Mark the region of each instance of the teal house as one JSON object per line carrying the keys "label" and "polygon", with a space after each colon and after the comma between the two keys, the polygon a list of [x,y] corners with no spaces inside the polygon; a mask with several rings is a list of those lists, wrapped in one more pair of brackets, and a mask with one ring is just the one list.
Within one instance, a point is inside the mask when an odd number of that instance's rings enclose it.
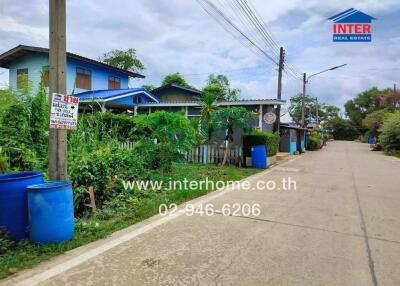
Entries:
{"label": "teal house", "polygon": [[[67,93],[70,94],[74,91],[78,93],[95,90],[125,89],[129,88],[129,78],[144,78],[144,75],[111,66],[99,61],[68,52],[67,55]],[[37,87],[42,79],[45,86],[48,86],[49,76],[49,50],[45,48],[20,45],[0,55],[0,67],[9,69],[9,84],[12,89],[20,89],[29,84],[33,89]]]}

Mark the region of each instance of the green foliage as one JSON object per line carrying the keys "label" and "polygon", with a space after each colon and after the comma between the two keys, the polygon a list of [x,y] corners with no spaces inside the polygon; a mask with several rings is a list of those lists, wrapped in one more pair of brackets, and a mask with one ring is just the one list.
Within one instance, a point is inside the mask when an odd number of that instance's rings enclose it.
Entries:
{"label": "green foliage", "polygon": [[396,152],[400,151],[400,111],[399,111],[390,115],[384,120],[384,124],[383,126],[381,136],[380,134],[379,139],[386,153],[387,152]]}
{"label": "green foliage", "polygon": [[273,156],[277,154],[279,150],[280,138],[280,136],[278,132],[274,133],[266,133],[266,137],[267,155],[269,156]]}
{"label": "green foliage", "polygon": [[11,250],[14,245],[14,243],[11,238],[9,232],[4,229],[5,228],[0,227],[0,256],[6,253]]}
{"label": "green foliage", "polygon": [[[150,159],[151,165],[155,166],[159,166],[162,171],[170,171],[172,166],[172,162],[182,160],[186,151],[189,151],[195,142],[195,131],[189,120],[181,113],[171,113],[163,111],[159,111],[148,115],[139,115],[134,117],[135,127],[136,131],[143,134],[143,135],[138,136],[138,143],[134,150],[142,150],[142,152],[146,152]],[[155,139],[157,143],[154,142]]]}
{"label": "green foliage", "polygon": [[209,92],[214,93],[216,99],[219,100],[237,100],[239,95],[240,95],[240,90],[236,88],[232,88],[230,87],[230,83],[227,77],[227,76],[220,74],[215,76],[214,74],[210,74],[208,78],[207,85],[208,86],[204,87],[203,92]]}
{"label": "green foliage", "polygon": [[76,213],[81,213],[86,210],[89,203],[89,197],[86,192],[87,187],[93,186],[96,196],[96,204],[100,207],[107,201],[115,197],[123,191],[122,180],[128,180],[141,178],[145,175],[146,171],[140,161],[140,156],[132,151],[119,148],[115,146],[103,146],[90,152],[82,153],[76,155],[71,151],[69,161],[69,175],[74,184],[74,200]]}
{"label": "green foliage", "polygon": [[380,110],[374,111],[366,115],[362,122],[364,127],[365,127],[369,130],[374,131],[380,128],[385,118],[388,114],[388,110],[387,109],[384,109]]}
{"label": "green foliage", "polygon": [[1,161],[4,169],[7,164],[7,169],[14,170],[31,170],[36,169],[43,170],[46,164],[47,144],[47,125],[48,115],[47,96],[43,88],[40,87],[37,93],[33,95],[22,93],[18,94],[12,91],[7,92],[8,97],[14,98],[12,101],[13,103],[3,110],[1,115],[0,132]]}
{"label": "green foliage", "polygon": [[370,89],[360,93],[353,99],[346,102],[345,107],[346,114],[352,122],[360,132],[364,132],[367,130],[363,124],[363,120],[368,114],[381,109],[386,108],[380,104],[379,97],[388,95],[392,93],[392,90],[390,89],[379,90],[378,88],[374,87]]}
{"label": "green foliage", "polygon": [[145,84],[141,86],[143,87],[141,88],[143,88],[147,91],[151,91],[156,88],[154,85],[150,84]]}
{"label": "green foliage", "polygon": [[322,148],[323,142],[323,137],[320,132],[316,131],[312,131],[314,132],[311,132],[309,138],[308,136],[307,149],[310,150],[316,150]]}
{"label": "green foliage", "polygon": [[12,89],[8,89],[4,90],[0,90],[0,123],[2,120],[2,118],[4,114],[8,109],[10,107],[14,105],[18,102],[17,95]]}
{"label": "green foliage", "polygon": [[[338,117],[340,109],[336,106],[330,105],[323,103],[318,103],[318,117],[320,122],[326,121],[332,118]],[[293,119],[297,122],[301,122],[302,108],[302,103],[303,97],[301,92],[299,94],[290,98],[289,113]],[[316,103],[315,98],[313,98],[308,95],[304,96],[305,116],[305,124],[308,124],[312,122],[316,122],[317,119],[316,114],[316,110],[317,106]]]}
{"label": "green foliage", "polygon": [[332,118],[325,122],[324,127],[325,131],[332,135],[335,140],[353,140],[357,138],[360,134],[355,126],[351,121],[347,119],[343,119],[339,117],[335,117],[337,118]]}
{"label": "green foliage", "polygon": [[278,132],[274,133],[270,133],[257,130],[255,131],[250,133],[250,134],[243,136],[243,155],[246,156],[251,156],[251,150],[252,146],[265,144],[267,149],[267,156],[273,156],[277,154],[279,150],[280,138],[280,136]]}
{"label": "green foliage", "polygon": [[211,141],[214,131],[215,127],[212,121],[212,116],[217,107],[216,107],[215,103],[217,96],[215,93],[203,90],[203,93],[200,99],[201,110],[200,113],[200,125],[199,127],[202,134],[204,134],[204,138],[207,144]]}
{"label": "green foliage", "polygon": [[242,107],[228,107],[226,108],[220,108],[215,111],[212,116],[212,120],[214,125],[215,125],[216,129],[225,131],[226,136],[225,140],[229,142],[233,141],[234,129],[238,128],[242,128],[245,132],[250,131],[252,127],[251,122],[257,117],[253,113]]}
{"label": "green foliage", "polygon": [[125,50],[120,50],[116,49],[112,50],[109,52],[105,53],[101,59],[100,60],[107,64],[121,69],[128,70],[134,72],[139,72],[144,70],[145,68],[142,62],[137,58],[136,54],[136,50],[132,48]]}
{"label": "green foliage", "polygon": [[229,143],[233,141],[233,136],[235,128],[242,128],[246,132],[250,131],[252,127],[252,122],[256,117],[253,113],[242,107],[230,107],[226,108],[219,108],[212,114],[212,118],[213,124],[217,130],[223,130],[227,136],[225,136],[226,146],[222,166],[226,163],[229,147]]}
{"label": "green foliage", "polygon": [[172,84],[176,84],[185,87],[190,88],[194,88],[189,84],[188,84],[181,74],[179,72],[175,72],[177,73],[174,73],[166,75],[162,81],[162,86]]}

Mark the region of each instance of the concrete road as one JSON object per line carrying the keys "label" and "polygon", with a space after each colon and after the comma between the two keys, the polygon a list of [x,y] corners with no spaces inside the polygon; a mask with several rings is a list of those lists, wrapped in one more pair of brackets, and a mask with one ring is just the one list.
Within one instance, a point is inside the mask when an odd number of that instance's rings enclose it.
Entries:
{"label": "concrete road", "polygon": [[[197,205],[212,203],[216,212],[236,203],[241,206],[240,216],[228,216],[218,213],[211,216],[201,215],[188,216],[185,211],[178,211],[175,217],[156,217],[121,232],[108,239],[73,251],[6,281],[10,285],[225,285],[400,285],[400,160],[370,151],[366,144],[350,142],[330,142],[322,151],[310,152],[249,179],[253,188],[259,181],[274,180],[279,187],[283,178],[290,178],[296,181],[296,190],[260,190],[243,190],[231,189],[219,191],[194,201]],[[260,204],[261,214],[245,212],[244,204]]]}

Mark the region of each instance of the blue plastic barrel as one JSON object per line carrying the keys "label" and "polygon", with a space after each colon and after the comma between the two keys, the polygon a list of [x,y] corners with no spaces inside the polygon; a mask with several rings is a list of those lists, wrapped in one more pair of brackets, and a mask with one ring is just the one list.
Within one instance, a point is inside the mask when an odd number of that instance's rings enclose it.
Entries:
{"label": "blue plastic barrel", "polygon": [[30,230],[30,238],[31,242],[39,244],[50,243],[58,243],[73,239],[74,231],[74,219],[73,200],[72,185],[70,181],[53,181],[40,184],[28,186],[28,203]]}
{"label": "blue plastic barrel", "polygon": [[252,167],[255,168],[266,168],[267,166],[267,157],[266,146],[264,145],[255,145],[257,146],[253,146],[251,150],[252,154]]}
{"label": "blue plastic barrel", "polygon": [[375,144],[375,137],[371,136],[368,138],[368,143],[372,145],[373,144]]}
{"label": "blue plastic barrel", "polygon": [[27,237],[28,218],[27,195],[27,186],[33,184],[38,184],[44,182],[43,173],[39,172],[19,172],[17,173],[12,173],[0,174],[0,227],[5,228],[10,233],[12,240],[18,241]]}

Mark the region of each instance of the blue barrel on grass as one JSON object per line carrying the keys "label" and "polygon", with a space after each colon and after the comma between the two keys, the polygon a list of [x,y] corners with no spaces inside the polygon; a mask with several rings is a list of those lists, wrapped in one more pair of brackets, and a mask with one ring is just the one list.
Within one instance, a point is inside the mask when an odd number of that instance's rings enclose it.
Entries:
{"label": "blue barrel on grass", "polygon": [[44,177],[42,172],[29,171],[29,172],[10,173],[0,174],[0,227],[6,229],[10,234],[13,240],[18,241],[27,237],[28,220],[27,191],[27,185],[38,184],[44,182]]}
{"label": "blue barrel on grass", "polygon": [[73,200],[72,185],[71,181],[51,181],[45,183],[28,186],[28,205],[30,229],[30,238],[31,242],[39,244],[52,243],[59,243],[73,239],[74,231],[74,217]]}
{"label": "blue barrel on grass", "polygon": [[252,158],[252,167],[255,168],[266,168],[267,166],[267,154],[266,145],[255,145],[257,146],[253,146],[251,150]]}

